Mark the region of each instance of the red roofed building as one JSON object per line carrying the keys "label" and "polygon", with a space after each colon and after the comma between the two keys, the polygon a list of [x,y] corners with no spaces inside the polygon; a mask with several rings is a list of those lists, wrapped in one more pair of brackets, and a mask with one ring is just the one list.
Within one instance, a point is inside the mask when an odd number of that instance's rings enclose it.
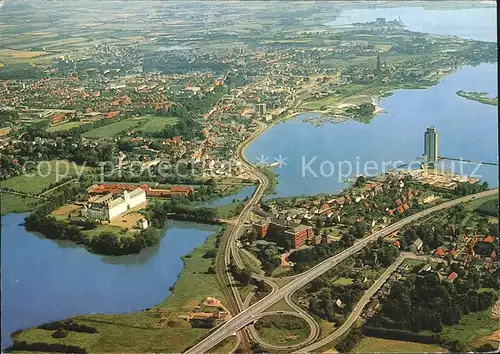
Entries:
{"label": "red roofed building", "polygon": [[494,239],[492,236],[488,235],[483,239],[482,243],[483,242],[487,243],[491,243],[495,240]]}
{"label": "red roofed building", "polygon": [[52,124],[58,123],[59,122],[64,119],[64,116],[60,114],[56,114],[51,117],[51,120]]}
{"label": "red roofed building", "polygon": [[436,253],[436,255],[440,257],[444,257],[446,252],[445,251],[444,249],[440,247],[440,248],[437,249],[435,253]]}
{"label": "red roofed building", "polygon": [[114,118],[120,114],[120,111],[111,111],[113,112],[109,112],[106,114],[106,118],[110,118],[108,119]]}
{"label": "red roofed building", "polygon": [[[172,195],[178,195],[187,196],[190,192],[194,192],[194,189],[191,187],[173,186],[169,189],[154,189],[145,184],[139,186],[142,189],[146,192],[147,197],[168,197]],[[110,193],[115,194],[120,194],[123,190],[131,191],[136,190],[138,186],[133,184],[102,184],[94,186],[91,190],[91,193],[98,194],[106,194]]]}
{"label": "red roofed building", "polygon": [[459,275],[455,272],[452,272],[447,278],[448,282],[452,283],[457,277]]}

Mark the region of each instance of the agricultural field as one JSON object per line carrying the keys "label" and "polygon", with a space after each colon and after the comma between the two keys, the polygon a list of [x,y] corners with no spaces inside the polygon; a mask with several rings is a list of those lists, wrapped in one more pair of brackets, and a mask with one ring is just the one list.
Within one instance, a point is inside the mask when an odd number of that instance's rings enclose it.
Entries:
{"label": "agricultural field", "polygon": [[113,123],[97,128],[91,130],[81,135],[87,138],[110,138],[115,136],[125,131],[135,127],[140,123],[134,120],[123,120]]}
{"label": "agricultural field", "polygon": [[353,351],[356,353],[372,353],[376,352],[385,353],[434,353],[443,352],[447,354],[448,350],[437,345],[403,341],[371,337],[364,337]]}
{"label": "agricultural field", "polygon": [[139,132],[148,133],[153,133],[162,131],[168,126],[177,124],[178,119],[174,117],[169,117],[149,116],[141,117],[141,125],[138,130]]}
{"label": "agricultural field", "polygon": [[3,188],[11,188],[17,191],[35,195],[40,193],[52,183],[56,182],[61,179],[68,176],[74,176],[79,173],[83,173],[84,171],[88,171],[89,167],[78,166],[73,162],[62,160],[53,160],[51,161],[41,161],[37,166],[37,170],[27,175],[23,175],[14,177],[1,182],[0,185]]}
{"label": "agricultural field", "polygon": [[25,51],[9,49],[0,49],[0,61],[4,64],[26,63],[29,63],[32,59],[50,54],[49,52],[43,51]]}

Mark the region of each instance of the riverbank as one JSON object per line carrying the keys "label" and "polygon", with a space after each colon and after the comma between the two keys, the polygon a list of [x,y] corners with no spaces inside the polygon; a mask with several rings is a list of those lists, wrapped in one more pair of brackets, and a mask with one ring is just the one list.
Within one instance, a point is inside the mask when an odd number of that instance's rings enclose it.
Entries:
{"label": "riverbank", "polygon": [[[312,113],[304,113],[273,126],[246,148],[245,153],[248,160],[256,162],[262,155],[271,159],[280,155],[287,159],[286,164],[273,171],[279,175],[276,187],[277,197],[334,193],[347,187],[346,178],[357,174],[374,175],[381,173],[384,166],[386,171],[394,165],[411,162],[422,154],[423,134],[428,126],[437,126],[440,136],[440,150],[444,156],[459,157],[483,161],[495,161],[498,144],[496,135],[490,133],[497,130],[497,112],[491,106],[478,104],[461,98],[456,95],[458,88],[470,91],[485,91],[496,96],[496,64],[482,64],[462,68],[441,80],[438,84],[426,89],[398,89],[389,94],[385,93],[379,104],[385,111],[379,114],[367,124],[346,120],[339,124],[324,124],[319,128],[308,121],[321,120]],[[444,161],[438,167],[464,175],[477,174],[491,186],[496,186],[498,182],[498,170],[493,166],[482,165],[477,169],[475,164],[454,164]],[[479,116],[484,119],[471,121],[470,116]],[[462,141],[481,142],[465,145]]]}
{"label": "riverbank", "polygon": [[89,352],[164,352],[168,344],[168,352],[182,352],[187,347],[195,342],[208,331],[208,329],[194,328],[185,320],[177,317],[183,315],[192,310],[207,297],[214,297],[221,300],[223,305],[227,303],[216,277],[209,269],[214,266],[218,238],[224,230],[220,230],[209,236],[203,244],[187,255],[182,258],[184,266],[171,290],[171,294],[157,305],[150,309],[136,312],[117,314],[97,314],[73,317],[69,319],[78,324],[93,327],[98,331],[94,334],[69,331],[67,337],[61,338],[53,338],[54,330],[41,329],[37,327],[17,332],[13,337],[15,342],[37,343],[41,342],[55,344],[74,345],[82,348]]}
{"label": "riverbank", "polygon": [[466,99],[470,100],[489,105],[498,106],[498,97],[493,97],[495,98],[488,97],[488,93],[484,92],[473,92],[457,91],[456,93],[457,95]]}

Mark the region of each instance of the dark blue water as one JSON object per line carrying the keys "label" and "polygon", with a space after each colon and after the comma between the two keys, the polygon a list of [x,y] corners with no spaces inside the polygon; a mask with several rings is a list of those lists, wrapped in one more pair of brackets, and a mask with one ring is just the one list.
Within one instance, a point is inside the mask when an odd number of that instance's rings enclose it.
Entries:
{"label": "dark blue water", "polygon": [[11,343],[10,335],[14,330],[38,325],[44,322],[62,319],[77,315],[101,312],[112,313],[135,311],[155,305],[165,299],[183,267],[183,263],[180,257],[189,253],[204,242],[208,236],[217,231],[218,227],[170,220],[163,238],[158,246],[146,249],[136,255],[112,257],[91,254],[85,249],[70,242],[56,242],[27,232],[22,225],[24,214],[9,214],[2,217],[1,240],[2,272],[2,349]]}
{"label": "dark blue water", "polygon": [[251,196],[254,192],[256,188],[255,186],[245,186],[236,193],[222,198],[212,199],[199,204],[206,207],[216,207],[225,205],[230,204],[235,200],[243,201],[246,198]]}
{"label": "dark blue water", "polygon": [[[470,101],[456,95],[456,90],[481,91],[497,96],[497,64],[483,64],[476,67],[465,67],[446,77],[437,85],[427,89],[417,90],[397,90],[392,96],[382,99],[379,105],[387,111],[378,115],[368,125],[352,121],[338,124],[325,124],[321,126],[314,126],[301,120],[312,114],[304,114],[292,120],[281,123],[268,130],[248,147],[245,152],[250,161],[258,161],[261,155],[272,161],[281,154],[285,159],[285,164],[273,171],[279,174],[279,182],[276,188],[277,196],[312,195],[327,192],[332,193],[346,187],[345,178],[356,174],[373,175],[399,165],[396,160],[407,162],[423,155],[423,135],[427,126],[433,125],[437,127],[440,135],[440,156],[496,162],[498,147],[497,138],[498,122],[497,107]],[[498,184],[498,168],[494,166],[484,166],[474,173],[494,187]],[[463,164],[462,174],[470,175],[477,166],[472,164]],[[454,163],[455,172],[460,172],[460,163]]]}

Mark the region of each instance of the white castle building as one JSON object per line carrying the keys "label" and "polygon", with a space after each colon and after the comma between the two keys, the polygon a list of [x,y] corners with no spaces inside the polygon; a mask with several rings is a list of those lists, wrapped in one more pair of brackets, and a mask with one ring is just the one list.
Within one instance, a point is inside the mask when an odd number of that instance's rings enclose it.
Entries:
{"label": "white castle building", "polygon": [[124,213],[128,210],[137,206],[146,201],[146,194],[144,190],[140,188],[138,188],[130,192],[124,190],[119,197],[115,198],[110,194],[103,196],[83,207],[82,212],[82,216],[92,219],[103,220],[109,221],[118,216]]}

